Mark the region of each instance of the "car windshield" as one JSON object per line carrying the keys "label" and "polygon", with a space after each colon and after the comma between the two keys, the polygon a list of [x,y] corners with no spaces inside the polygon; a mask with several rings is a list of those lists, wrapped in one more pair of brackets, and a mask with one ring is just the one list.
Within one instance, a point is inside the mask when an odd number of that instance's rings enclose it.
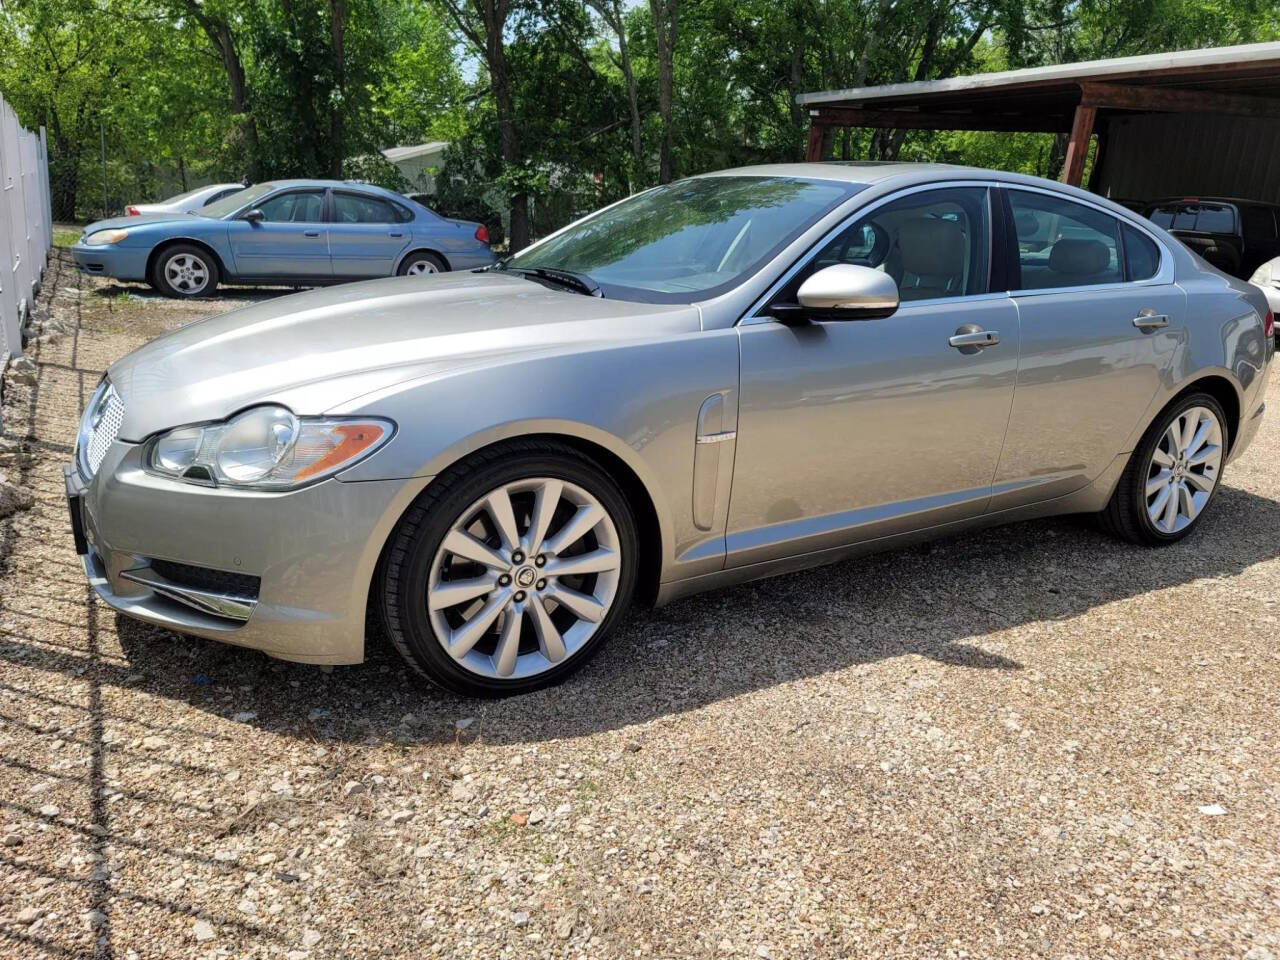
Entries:
{"label": "car windshield", "polygon": [[753,273],[810,225],[862,188],[860,184],[760,176],[715,176],[684,180],[654,188],[586,218],[508,260],[504,269],[569,271],[591,278],[607,297],[655,302],[687,302],[720,294]]}
{"label": "car windshield", "polygon": [[253,185],[229,195],[194,212],[201,216],[216,219],[220,219],[243,208],[248,204],[264,196],[276,188],[276,184],[270,183],[262,183]]}
{"label": "car windshield", "polygon": [[173,196],[159,202],[164,205],[169,205],[178,204],[191,198],[207,189],[207,187],[201,187]]}

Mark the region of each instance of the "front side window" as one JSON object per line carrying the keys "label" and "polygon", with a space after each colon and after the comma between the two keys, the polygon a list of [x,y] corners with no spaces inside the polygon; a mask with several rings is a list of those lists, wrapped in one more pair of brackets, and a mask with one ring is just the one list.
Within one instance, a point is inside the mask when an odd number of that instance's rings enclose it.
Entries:
{"label": "front side window", "polygon": [[1021,280],[1015,284],[1015,289],[1031,290],[1095,285],[1122,282],[1123,270],[1120,249],[1120,222],[1110,215],[1082,204],[1050,195],[1010,189],[1008,193],[1016,233]]}
{"label": "front side window", "polygon": [[557,269],[585,274],[598,284],[605,296],[651,302],[690,302],[724,293],[758,270],[811,225],[862,188],[860,184],[765,176],[711,176],[684,180],[654,188],[568,226],[564,231],[519,253],[504,265],[506,269]]}
{"label": "front side window", "polygon": [[319,223],[323,221],[324,190],[312,190],[292,191],[273,196],[258,206],[267,222]]}
{"label": "front side window", "polygon": [[780,296],[792,303],[801,283],[819,269],[842,263],[866,266],[892,275],[899,288],[900,299],[904,302],[980,294],[988,291],[990,234],[987,190],[978,186],[920,191],[894,200],[859,218],[822,248],[788,284]]}
{"label": "front side window", "polygon": [[398,222],[398,218],[392,205],[380,199],[360,194],[337,192],[334,196],[334,222],[345,224],[359,223],[374,224],[386,224]]}

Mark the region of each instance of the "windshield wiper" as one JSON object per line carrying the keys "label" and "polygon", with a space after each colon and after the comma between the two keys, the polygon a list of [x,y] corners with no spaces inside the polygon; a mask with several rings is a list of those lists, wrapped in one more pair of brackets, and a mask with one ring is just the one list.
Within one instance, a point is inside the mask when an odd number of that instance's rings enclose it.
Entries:
{"label": "windshield wiper", "polygon": [[513,267],[505,266],[501,269],[522,273],[528,280],[543,281],[593,297],[602,298],[604,295],[599,285],[589,275],[563,269],[546,267]]}

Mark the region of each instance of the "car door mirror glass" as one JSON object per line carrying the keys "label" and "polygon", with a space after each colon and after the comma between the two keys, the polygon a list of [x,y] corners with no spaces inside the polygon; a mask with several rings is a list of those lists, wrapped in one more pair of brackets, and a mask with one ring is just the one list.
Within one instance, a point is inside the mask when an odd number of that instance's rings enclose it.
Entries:
{"label": "car door mirror glass", "polygon": [[265,220],[265,213],[260,208],[255,208],[248,211],[242,215],[242,219],[251,223],[257,223]]}
{"label": "car door mirror glass", "polygon": [[898,285],[888,273],[861,265],[841,263],[818,270],[804,281],[797,292],[798,305],[804,313],[816,319],[835,320],[864,320],[888,317],[898,310],[900,299]]}

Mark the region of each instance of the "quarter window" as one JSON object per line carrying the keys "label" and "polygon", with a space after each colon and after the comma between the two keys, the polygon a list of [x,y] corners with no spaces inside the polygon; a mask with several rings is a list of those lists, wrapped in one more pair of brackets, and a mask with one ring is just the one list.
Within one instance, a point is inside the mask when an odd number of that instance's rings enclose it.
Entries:
{"label": "quarter window", "polygon": [[1125,271],[1125,279],[1129,281],[1145,280],[1155,276],[1159,269],[1160,254],[1157,246],[1147,235],[1124,223],[1122,229]]}
{"label": "quarter window", "polygon": [[801,283],[819,269],[842,263],[865,266],[890,274],[897,284],[902,302],[965,296],[987,292],[989,268],[989,226],[987,191],[979,186],[921,191],[896,199],[860,218],[822,248],[808,265],[795,276],[779,298],[792,303]]}
{"label": "quarter window", "polygon": [[1016,287],[1024,290],[1049,289],[1115,283],[1123,280],[1120,247],[1120,222],[1110,215],[1081,204],[1049,195],[1011,189],[1008,193],[1013,216],[1021,278]]}
{"label": "quarter window", "polygon": [[324,190],[294,191],[273,196],[258,206],[267,222],[296,222],[316,223],[323,222]]}

